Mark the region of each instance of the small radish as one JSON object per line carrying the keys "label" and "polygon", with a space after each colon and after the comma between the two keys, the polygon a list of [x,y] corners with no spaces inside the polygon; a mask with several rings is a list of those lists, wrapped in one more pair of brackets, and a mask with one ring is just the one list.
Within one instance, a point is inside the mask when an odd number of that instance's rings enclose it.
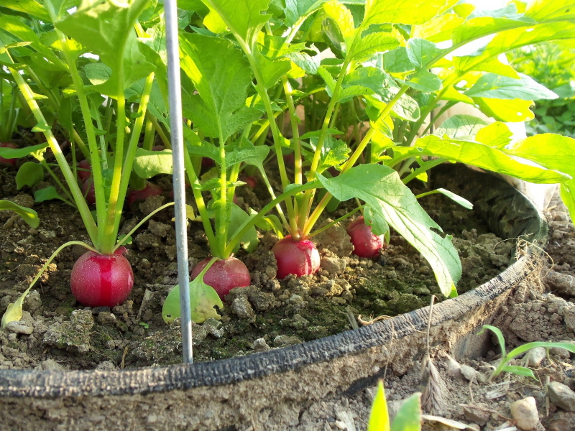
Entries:
{"label": "small radish", "polygon": [[90,178],[92,174],[91,170],[91,166],[88,160],[84,159],[78,163],[78,167],[82,169],[77,169],[77,174],[81,181],[85,182]]}
{"label": "small radish", "polygon": [[277,279],[282,279],[291,274],[298,276],[313,274],[320,268],[320,258],[319,253],[314,243],[309,240],[295,240],[289,235],[276,243],[272,249],[277,262],[278,269],[277,274]]}
{"label": "small radish", "polygon": [[[226,259],[222,259],[215,261],[205,274],[203,278],[204,283],[214,288],[214,289],[222,299],[228,294],[231,289],[238,287],[243,287],[251,285],[251,277],[249,271],[243,262],[233,257]],[[198,276],[205,266],[210,262],[211,258],[206,258],[197,264],[193,269],[190,277],[194,279]]]}
{"label": "small radish", "polygon": [[95,205],[96,200],[95,195],[94,180],[90,177],[85,181],[83,182],[82,186],[82,190],[88,204],[91,205]]}
{"label": "small radish", "polygon": [[371,227],[365,224],[364,217],[362,216],[355,220],[348,226],[347,231],[348,235],[351,237],[351,241],[354,247],[353,251],[358,257],[375,258],[384,244],[384,235],[375,236],[372,231]]}
{"label": "small radish", "polygon": [[[13,166],[14,167],[16,166],[17,160],[16,158],[7,159],[2,157],[0,157],[0,164],[9,165]],[[7,143],[0,143],[0,147],[5,148],[11,148],[15,149],[19,147],[13,143],[9,142]]]}
{"label": "small radish", "polygon": [[128,204],[131,205],[137,201],[144,201],[147,197],[160,195],[163,193],[163,189],[158,185],[146,181],[146,185],[143,189],[131,191],[128,195]]}
{"label": "small radish", "polygon": [[124,302],[132,290],[134,278],[131,266],[127,259],[123,255],[126,250],[123,246],[110,255],[105,255],[90,251],[83,254],[76,262],[73,267],[70,278],[70,282],[72,293],[78,302],[86,306],[93,307],[104,306],[113,307]]}
{"label": "small radish", "polygon": [[242,175],[240,178],[240,180],[246,183],[246,185],[253,189],[255,189],[258,185],[258,181],[256,177],[251,175]]}

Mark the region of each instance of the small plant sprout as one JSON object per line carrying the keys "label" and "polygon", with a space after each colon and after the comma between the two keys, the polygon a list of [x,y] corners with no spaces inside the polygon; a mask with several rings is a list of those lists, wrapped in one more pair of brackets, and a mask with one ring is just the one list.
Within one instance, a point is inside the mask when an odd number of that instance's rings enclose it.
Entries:
{"label": "small plant sprout", "polygon": [[383,381],[381,379],[378,383],[378,388],[371,408],[367,431],[421,431],[422,415],[420,403],[421,393],[415,393],[404,401],[391,424],[388,411]]}
{"label": "small plant sprout", "polygon": [[506,350],[504,336],[499,328],[489,325],[483,325],[482,330],[477,334],[479,335],[483,333],[487,328],[496,335],[501,351],[501,358],[497,366],[488,379],[491,381],[503,372],[509,372],[521,376],[536,378],[532,370],[526,367],[520,366],[508,365],[509,362],[516,357],[527,352],[536,347],[543,347],[547,349],[555,347],[566,349],[572,353],[575,353],[575,344],[560,342],[530,342],[516,348],[507,353]]}

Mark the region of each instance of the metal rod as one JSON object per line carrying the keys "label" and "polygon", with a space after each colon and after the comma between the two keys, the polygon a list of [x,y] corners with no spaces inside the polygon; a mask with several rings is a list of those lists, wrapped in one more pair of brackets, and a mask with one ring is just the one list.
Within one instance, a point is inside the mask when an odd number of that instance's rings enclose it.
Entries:
{"label": "metal rod", "polygon": [[181,86],[178,35],[177,8],[176,0],[164,0],[166,27],[166,40],[168,67],[168,82],[171,140],[173,159],[173,178],[175,209],[176,242],[178,269],[178,281],[180,289],[180,301],[183,359],[183,363],[193,363],[193,353],[191,315],[189,289],[189,277],[185,196],[183,136],[183,120],[181,96]]}

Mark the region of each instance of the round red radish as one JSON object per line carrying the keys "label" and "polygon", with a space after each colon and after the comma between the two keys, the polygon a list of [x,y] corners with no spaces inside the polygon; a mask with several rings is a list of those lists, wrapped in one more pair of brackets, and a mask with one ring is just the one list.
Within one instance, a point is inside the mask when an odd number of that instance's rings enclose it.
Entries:
{"label": "round red radish", "polygon": [[91,170],[91,166],[88,160],[84,159],[78,163],[78,167],[81,168],[77,170],[77,174],[81,181],[85,182],[90,178],[92,174]]}
{"label": "round red radish", "polygon": [[[2,157],[0,157],[0,164],[9,165],[13,166],[14,167],[16,166],[17,160],[16,158],[7,159]],[[0,147],[5,148],[11,148],[15,149],[19,147],[13,143],[9,142],[7,143],[0,143]]]}
{"label": "round red radish", "polygon": [[147,197],[152,196],[157,196],[162,194],[163,190],[160,186],[146,181],[146,185],[143,189],[131,191],[128,195],[128,204],[130,205],[137,201],[144,201]]}
{"label": "round red radish", "polygon": [[110,255],[105,255],[90,251],[83,254],[76,262],[73,267],[70,278],[70,282],[72,293],[78,302],[86,306],[94,307],[103,306],[113,307],[124,302],[128,297],[133,286],[134,280],[132,269],[130,264],[123,254],[126,250],[123,246]]}
{"label": "round red radish", "polygon": [[358,257],[375,258],[384,244],[384,235],[375,236],[372,231],[371,227],[365,224],[364,217],[362,216],[352,222],[347,228],[347,232],[351,238],[351,241],[354,247],[353,251]]}
{"label": "round red radish", "polygon": [[277,278],[282,279],[291,274],[298,276],[313,274],[320,268],[320,258],[319,253],[314,243],[309,240],[295,240],[289,235],[276,243],[272,249],[277,262],[278,269],[277,274]]}
{"label": "round red radish", "polygon": [[[238,287],[243,287],[251,285],[251,277],[249,271],[243,262],[234,257],[226,259],[221,259],[214,262],[204,275],[203,280],[204,283],[214,288],[222,300],[228,294],[231,289]],[[206,258],[194,267],[191,274],[192,279],[196,278],[209,262],[212,258]]]}
{"label": "round red radish", "polygon": [[83,181],[82,190],[88,204],[91,205],[95,205],[96,200],[95,195],[94,181],[90,176],[84,183]]}
{"label": "round red radish", "polygon": [[240,180],[246,183],[246,185],[253,189],[257,187],[258,183],[258,181],[256,177],[251,175],[242,175],[240,178]]}

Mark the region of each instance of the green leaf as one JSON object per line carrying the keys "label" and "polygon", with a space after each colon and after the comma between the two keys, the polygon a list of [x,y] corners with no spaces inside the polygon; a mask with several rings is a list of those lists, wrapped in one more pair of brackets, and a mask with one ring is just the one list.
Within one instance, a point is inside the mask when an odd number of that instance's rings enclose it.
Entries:
{"label": "green leaf", "polygon": [[20,148],[0,147],[0,156],[7,159],[16,158],[20,158],[25,157],[37,151],[43,152],[48,146],[47,142],[46,143]]}
{"label": "green leaf", "polygon": [[408,41],[406,54],[411,62],[417,69],[424,68],[436,57],[441,54],[443,50],[439,48],[433,43],[423,39],[411,39]]}
{"label": "green leaf", "polygon": [[513,135],[509,128],[505,123],[499,122],[495,122],[485,127],[484,127],[478,131],[475,137],[476,141],[495,148],[502,149],[510,143]]}
{"label": "green leaf", "polygon": [[560,186],[560,195],[563,202],[566,206],[569,212],[572,222],[575,221],[575,180],[564,181]]}
{"label": "green leaf", "polygon": [[272,60],[266,57],[257,51],[253,53],[257,67],[260,71],[265,88],[268,89],[278,84],[278,81],[291,70],[291,63],[288,59],[282,60]]}
{"label": "green leaf", "polygon": [[[326,136],[324,143],[321,149],[320,161],[318,165],[317,172],[320,173],[331,167],[336,167],[346,162],[349,157],[350,150],[348,145],[344,142],[331,136]],[[306,159],[311,161],[315,152],[319,138],[315,137],[310,139],[311,152],[304,149],[304,155]]]}
{"label": "green leaf", "polygon": [[[253,217],[247,213],[237,205],[232,203],[230,217],[228,225],[229,226],[228,233],[228,240],[235,236],[236,234],[242,226],[248,219]],[[257,248],[258,242],[258,238],[257,231],[253,225],[241,238],[237,246],[239,250],[240,242],[245,251],[252,252]],[[233,251],[237,253],[237,250]]]}
{"label": "green leaf", "polygon": [[530,109],[533,101],[516,99],[511,100],[495,99],[474,98],[473,100],[479,107],[481,111],[487,115],[492,117],[499,121],[508,122],[520,122],[532,120],[534,116],[533,112]]}
{"label": "green leaf", "polygon": [[509,155],[523,158],[534,162],[548,169],[566,173],[575,179],[575,165],[573,162],[573,155],[575,155],[575,139],[569,137],[553,134],[540,134],[526,138],[515,143],[508,149],[503,151]]}
{"label": "green leaf", "polygon": [[559,183],[569,178],[560,173],[521,163],[498,149],[476,142],[441,138],[434,135],[430,135],[416,140],[414,147],[394,147],[394,152],[403,159],[411,156],[415,157],[430,156],[444,158],[450,161],[455,161],[472,165],[485,169],[536,183]]}
{"label": "green leaf", "polygon": [[435,135],[443,137],[445,134],[448,138],[465,140],[474,138],[478,132],[488,124],[486,121],[480,118],[469,115],[461,115],[455,115],[445,120],[442,124],[434,133]]}
{"label": "green leaf", "polygon": [[428,21],[437,15],[440,11],[448,8],[457,2],[457,0],[399,0],[392,2],[377,0],[366,0],[364,23],[364,27],[374,24],[388,23],[403,24],[422,24]]}
{"label": "green leaf", "polygon": [[381,379],[378,384],[378,388],[371,408],[368,426],[368,431],[390,431],[390,423],[384,388],[383,382]]}
{"label": "green leaf", "polygon": [[30,187],[35,185],[44,179],[44,170],[41,164],[30,162],[26,162],[22,165],[21,165],[16,175],[16,182],[18,191],[24,186],[28,186]]}
{"label": "green leaf", "polygon": [[34,0],[3,0],[2,7],[34,16],[44,21],[50,22],[50,17],[46,10],[44,6]]}
{"label": "green leaf", "polygon": [[520,79],[515,79],[504,76],[491,73],[487,73],[480,77],[477,81],[465,94],[470,97],[478,97],[510,100],[514,99],[529,100],[554,99],[558,97],[555,93],[538,83],[534,80],[526,75],[520,75]]}
{"label": "green leaf", "polygon": [[394,73],[402,73],[411,71],[415,69],[415,68],[407,53],[407,47],[400,47],[383,54],[383,67],[387,72]]}
{"label": "green leaf", "polygon": [[502,368],[502,371],[504,371],[512,373],[520,376],[529,377],[533,378],[537,380],[532,370],[526,367],[521,366],[517,366],[507,365]]}
{"label": "green leaf", "polygon": [[424,39],[434,43],[441,42],[451,39],[453,31],[461,26],[465,20],[455,13],[448,13],[436,17],[422,24],[415,27],[412,36],[414,38]]}
{"label": "green leaf", "polygon": [[551,1],[545,0],[535,0],[530,2],[525,11],[525,16],[532,18],[538,21],[563,21],[575,19],[575,2],[572,0],[555,0]]}
{"label": "green leaf", "polygon": [[147,76],[155,70],[155,66],[147,60],[146,56],[140,51],[141,42],[138,41],[133,27],[138,17],[146,7],[149,0],[135,0],[130,3],[108,2],[95,2],[84,0],[78,10],[57,23],[56,27],[70,37],[78,41],[89,51],[99,56],[100,60],[112,69],[112,74],[107,81],[98,85],[97,89],[105,95],[116,98],[122,95],[124,90],[140,79]]}
{"label": "green leaf", "polygon": [[437,91],[440,89],[442,84],[440,79],[434,74],[425,69],[418,69],[415,74],[410,77],[410,79],[405,83],[410,87],[425,93]]}
{"label": "green leaf", "polygon": [[228,168],[239,163],[244,163],[256,166],[263,173],[263,163],[270,151],[270,147],[264,145],[254,146],[248,139],[244,139],[239,147],[237,147],[230,151],[226,151],[226,164]]}
{"label": "green leaf", "polygon": [[460,44],[475,40],[481,37],[511,29],[522,28],[530,26],[536,23],[533,19],[529,19],[518,15],[513,16],[511,15],[508,17],[494,17],[484,16],[472,18],[467,21],[453,32],[452,37],[453,44]]}
{"label": "green leaf", "polygon": [[296,23],[299,19],[309,15],[320,8],[321,8],[322,4],[328,0],[285,0],[285,6],[284,11],[286,18],[286,25],[291,26]]}
{"label": "green leaf", "polygon": [[182,68],[192,80],[200,95],[191,96],[193,102],[189,108],[192,119],[197,126],[209,137],[226,139],[231,135],[261,117],[260,111],[246,106],[247,89],[252,83],[252,75],[247,61],[241,52],[228,40],[196,34],[187,34],[181,41],[181,49],[184,55],[182,59]]}
{"label": "green leaf", "polygon": [[9,210],[14,212],[24,219],[27,224],[36,229],[39,225],[39,220],[38,215],[36,211],[32,209],[20,206],[13,202],[6,200],[0,200],[0,210]]}
{"label": "green leaf", "polygon": [[[202,323],[209,318],[222,319],[214,307],[223,308],[223,304],[216,291],[210,286],[203,282],[204,271],[189,284],[190,301],[192,320],[196,323]],[[162,317],[165,323],[170,324],[177,318],[181,316],[180,305],[180,289],[178,284],[169,293],[162,307]]]}
{"label": "green leaf", "polygon": [[22,309],[24,301],[31,288],[31,286],[24,291],[24,292],[14,303],[10,303],[2,317],[0,328],[4,328],[11,322],[16,321],[20,321],[23,315],[23,311]]}
{"label": "green leaf", "polygon": [[351,45],[356,32],[353,17],[350,10],[343,4],[336,0],[330,0],[322,5],[326,15],[334,21],[339,29],[344,39],[347,46]]}
{"label": "green leaf", "polygon": [[401,406],[394,419],[391,427],[391,431],[421,431],[421,407],[420,403],[421,393],[417,392],[410,396]]}
{"label": "green leaf", "polygon": [[494,326],[490,325],[483,325],[481,330],[478,332],[478,336],[479,335],[483,334],[486,329],[488,329],[493,332],[496,336],[498,340],[501,353],[502,359],[506,356],[506,352],[505,341],[503,334],[500,329]]}
{"label": "green leaf", "polygon": [[473,205],[470,201],[448,190],[442,188],[438,188],[438,189],[423,193],[416,196],[418,199],[425,196],[439,193],[444,195],[460,205],[465,208],[470,210],[473,209]]}
{"label": "green leaf", "polygon": [[354,44],[351,56],[352,60],[360,63],[368,60],[376,54],[385,52],[396,48],[400,45],[398,39],[390,33],[380,32],[372,33],[362,37]]}
{"label": "green leaf", "polygon": [[271,15],[262,13],[268,10],[269,0],[203,0],[205,4],[225,22],[229,29],[244,41],[250,46],[254,46],[257,39],[258,34],[265,23],[269,21]]}
{"label": "green leaf", "polygon": [[156,151],[146,150],[142,148],[137,148],[133,166],[134,172],[141,178],[147,179],[159,174],[172,174],[173,170],[173,164],[172,151],[168,149],[160,151]]}
{"label": "green leaf", "polygon": [[64,198],[59,194],[54,186],[48,186],[48,187],[40,189],[34,192],[34,200],[39,203],[42,202],[55,199],[64,200]]}
{"label": "green leaf", "polygon": [[364,201],[374,213],[380,214],[385,220],[390,225],[422,254],[428,261],[434,270],[441,292],[447,296],[455,289],[455,284],[461,276],[461,263],[449,236],[442,238],[431,229],[442,230],[421,207],[412,193],[402,182],[396,171],[386,166],[378,165],[360,165],[334,178],[329,179],[319,174],[318,178],[322,184],[336,199],[343,201],[353,198],[358,198]]}

